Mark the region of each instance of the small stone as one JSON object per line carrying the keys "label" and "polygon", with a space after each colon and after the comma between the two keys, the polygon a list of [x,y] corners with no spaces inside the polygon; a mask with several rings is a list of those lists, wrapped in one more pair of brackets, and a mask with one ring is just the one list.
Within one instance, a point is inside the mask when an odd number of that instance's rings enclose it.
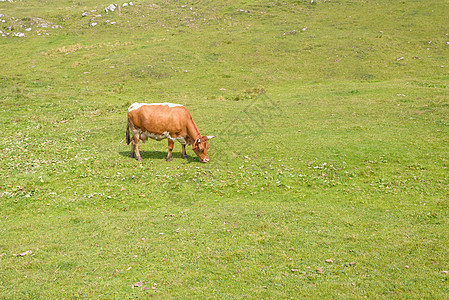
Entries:
{"label": "small stone", "polygon": [[134,287],[142,287],[143,286],[143,282],[142,281],[134,283]]}
{"label": "small stone", "polygon": [[111,4],[104,9],[106,13],[111,12],[113,12],[116,8],[117,7],[113,4]]}
{"label": "small stone", "polygon": [[19,257],[30,255],[33,253],[31,250],[28,250],[28,251],[18,254],[13,254],[14,256]]}

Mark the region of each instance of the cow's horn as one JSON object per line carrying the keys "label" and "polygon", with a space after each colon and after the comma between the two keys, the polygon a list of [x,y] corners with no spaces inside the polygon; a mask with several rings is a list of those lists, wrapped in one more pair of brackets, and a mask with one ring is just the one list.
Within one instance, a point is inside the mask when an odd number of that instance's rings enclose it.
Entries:
{"label": "cow's horn", "polygon": [[211,139],[217,137],[215,136],[207,136],[208,139]]}

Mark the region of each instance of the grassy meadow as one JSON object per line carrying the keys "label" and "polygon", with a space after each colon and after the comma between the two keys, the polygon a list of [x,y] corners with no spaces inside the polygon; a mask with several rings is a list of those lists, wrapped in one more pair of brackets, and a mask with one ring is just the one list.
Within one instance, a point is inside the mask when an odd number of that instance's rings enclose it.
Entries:
{"label": "grassy meadow", "polygon": [[[152,296],[164,299],[286,299],[319,298],[444,299],[449,297],[449,28],[447,24],[448,1],[324,0],[199,1],[137,0],[107,13],[104,9],[112,3],[104,0],[59,1],[0,1],[0,299],[143,299]],[[210,162],[202,165],[188,146],[188,160],[181,159],[181,145],[176,142],[172,162],[166,162],[167,140],[141,143],[142,163],[130,158],[125,139],[127,107],[134,102],[170,102],[186,105],[203,135],[218,135],[210,143]]]}

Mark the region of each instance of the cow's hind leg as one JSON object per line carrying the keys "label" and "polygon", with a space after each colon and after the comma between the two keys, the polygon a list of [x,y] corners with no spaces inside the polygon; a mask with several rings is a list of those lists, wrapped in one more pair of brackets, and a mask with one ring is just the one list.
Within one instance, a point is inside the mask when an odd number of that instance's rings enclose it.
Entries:
{"label": "cow's hind leg", "polygon": [[186,147],[185,149],[186,145],[184,144],[182,144],[182,157],[183,159],[187,159],[188,157],[186,151]]}
{"label": "cow's hind leg", "polygon": [[135,148],[134,139],[131,143],[131,149],[130,156],[131,158],[135,158]]}
{"label": "cow's hind leg", "polygon": [[142,161],[142,159],[140,155],[138,147],[139,139],[139,132],[135,127],[133,123],[128,119],[128,123],[126,135],[127,142],[129,145],[130,140],[129,129],[131,130],[132,135],[131,144],[131,148],[130,157],[133,158],[137,158],[137,160]]}
{"label": "cow's hind leg", "polygon": [[174,147],[174,141],[169,138],[168,141],[168,155],[166,160],[168,161],[172,161],[173,160],[172,157],[172,151]]}
{"label": "cow's hind leg", "polygon": [[[135,136],[133,136],[132,140],[132,144],[131,157],[136,158],[137,158],[138,161],[142,161],[138,147],[139,139]],[[137,156],[134,156],[134,152],[135,154]]]}

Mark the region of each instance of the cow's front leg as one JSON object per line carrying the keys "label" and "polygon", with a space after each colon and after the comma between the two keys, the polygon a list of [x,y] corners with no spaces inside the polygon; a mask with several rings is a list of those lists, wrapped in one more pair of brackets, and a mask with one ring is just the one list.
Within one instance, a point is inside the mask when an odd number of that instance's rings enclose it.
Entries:
{"label": "cow's front leg", "polygon": [[172,157],[172,151],[174,147],[174,142],[173,140],[169,138],[168,141],[168,155],[166,160],[168,161],[172,161],[173,160]]}
{"label": "cow's front leg", "polygon": [[188,157],[186,151],[186,145],[184,144],[182,144],[182,155],[183,159],[187,159]]}
{"label": "cow's front leg", "polygon": [[132,143],[131,149],[132,147],[131,153],[131,157],[135,158],[134,154],[134,152],[138,161],[142,161],[138,147],[139,139],[135,136],[133,136]]}

